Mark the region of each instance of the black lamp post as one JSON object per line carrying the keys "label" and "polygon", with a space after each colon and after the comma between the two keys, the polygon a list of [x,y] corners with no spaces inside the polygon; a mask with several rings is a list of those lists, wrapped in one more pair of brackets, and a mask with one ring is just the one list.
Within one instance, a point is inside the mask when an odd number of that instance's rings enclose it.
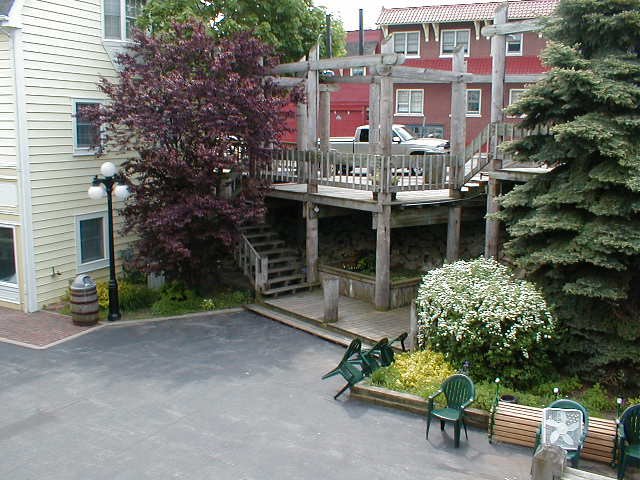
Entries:
{"label": "black lamp post", "polygon": [[106,162],[102,164],[100,171],[104,178],[99,178],[98,174],[93,178],[92,185],[88,191],[89,197],[95,200],[101,199],[105,196],[107,197],[108,215],[109,265],[110,270],[109,289],[109,304],[108,321],[118,321],[121,317],[119,306],[118,291],[115,268],[114,242],[113,223],[113,204],[112,195],[114,194],[118,199],[123,200],[128,196],[128,189],[124,182],[124,178],[119,174],[114,164],[110,162]]}

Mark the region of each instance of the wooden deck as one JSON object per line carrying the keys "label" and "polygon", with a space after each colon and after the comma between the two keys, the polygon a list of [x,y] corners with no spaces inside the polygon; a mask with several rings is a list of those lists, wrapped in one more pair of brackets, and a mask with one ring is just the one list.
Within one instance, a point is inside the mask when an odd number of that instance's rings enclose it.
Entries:
{"label": "wooden deck", "polygon": [[[408,332],[410,323],[410,307],[405,307],[384,312],[376,311],[373,305],[364,301],[341,296],[339,302],[339,320],[331,325],[347,332],[367,339],[376,341],[383,337],[394,338],[404,332]],[[322,322],[324,310],[322,289],[313,290],[279,298],[268,299],[264,303],[316,322]]]}
{"label": "wooden deck", "polygon": [[[318,193],[307,194],[307,184],[284,183],[282,184],[273,184],[266,196],[299,201],[305,201],[307,196],[312,198],[314,203],[351,208],[361,210],[378,211],[378,202],[373,199],[372,191],[318,185]],[[456,199],[450,195],[449,190],[424,190],[422,191],[412,191],[398,192],[396,200],[392,201],[392,205],[424,204],[445,202]]]}

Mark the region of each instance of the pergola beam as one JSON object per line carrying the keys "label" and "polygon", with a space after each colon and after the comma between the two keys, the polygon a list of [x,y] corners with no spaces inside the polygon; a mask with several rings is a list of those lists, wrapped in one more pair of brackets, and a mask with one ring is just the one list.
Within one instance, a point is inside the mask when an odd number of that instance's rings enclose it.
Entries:
{"label": "pergola beam", "polygon": [[529,19],[520,21],[501,24],[497,24],[485,26],[481,30],[482,36],[489,37],[497,35],[504,35],[536,31],[542,30],[544,22],[540,19]]}
{"label": "pergola beam", "polygon": [[278,65],[272,69],[272,73],[279,74],[304,73],[313,70],[317,71],[343,69],[357,67],[373,67],[379,65],[385,65],[390,66],[403,64],[405,60],[405,56],[400,54],[394,54],[372,55],[334,58],[297,62]]}

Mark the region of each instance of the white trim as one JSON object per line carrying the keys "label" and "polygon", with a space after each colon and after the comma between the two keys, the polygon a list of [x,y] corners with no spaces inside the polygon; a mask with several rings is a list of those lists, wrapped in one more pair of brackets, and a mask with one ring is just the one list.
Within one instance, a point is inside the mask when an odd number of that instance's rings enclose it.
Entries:
{"label": "white trim", "polygon": [[[406,34],[405,39],[404,54],[405,58],[420,58],[421,46],[420,44],[421,40],[420,30],[413,31],[400,31],[392,33],[393,39],[392,38],[393,44],[394,53],[399,53],[395,51],[395,34]],[[411,33],[416,33],[418,36],[418,50],[416,54],[409,54],[405,52],[407,52],[408,36]]]}
{"label": "white trim", "polygon": [[[465,103],[465,113],[466,117],[473,117],[477,118],[482,116],[482,89],[471,88],[466,90]],[[469,112],[468,107],[468,93],[471,91],[475,91],[479,92],[479,99],[478,103],[479,105],[478,112]]]}
{"label": "white trim", "polygon": [[35,270],[35,254],[33,234],[32,201],[32,196],[30,174],[28,124],[26,118],[26,91],[22,30],[16,28],[11,35],[12,64],[14,76],[16,104],[16,142],[18,158],[17,167],[19,203],[18,207],[21,219],[22,254],[24,266],[21,276],[24,282],[26,299],[23,309],[27,312],[38,311],[36,268]]}
{"label": "white trim", "polygon": [[[464,55],[464,57],[470,57],[471,37],[471,29],[441,29],[440,32],[440,58],[448,58],[453,57],[453,53],[443,53],[443,37],[446,32],[460,32],[465,31],[468,35],[468,41],[467,50]],[[457,34],[456,37],[457,40]]]}
{"label": "white trim", "polygon": [[77,147],[77,120],[76,113],[78,104],[103,104],[106,102],[102,99],[71,98],[71,103],[72,113],[71,111],[72,121],[73,152],[73,156],[88,156],[97,154],[95,147],[94,149],[87,147]]}
{"label": "white trim", "polygon": [[[394,116],[414,116],[416,117],[420,116],[424,116],[424,102],[425,98],[424,95],[424,89],[397,89],[395,93],[395,103]],[[409,92],[409,112],[398,112],[398,98],[400,92]],[[411,100],[412,92],[420,92],[422,96],[421,108],[420,112],[411,112]]]}
{"label": "white trim", "polygon": [[[107,238],[107,211],[99,211],[97,212],[75,215],[74,219],[75,227],[76,257],[76,269],[78,274],[90,272],[108,267],[109,263],[109,256]],[[89,262],[81,263],[82,258],[80,228],[80,221],[102,218],[103,233],[102,237],[103,251],[103,258],[95,260]]]}
{"label": "white trim", "polygon": [[[517,33],[513,34],[505,35],[505,55],[508,56],[521,56],[523,55],[524,47],[524,34],[522,33]],[[508,48],[509,46],[509,42],[508,37],[511,36],[520,36],[520,48],[519,52],[509,52]]]}
{"label": "white trim", "polygon": [[0,281],[0,299],[2,301],[15,304],[20,304],[20,273],[18,261],[18,255],[16,237],[16,227],[13,225],[5,224],[4,222],[0,222],[0,228],[10,229],[12,233],[13,246],[14,266],[16,279],[15,283]]}

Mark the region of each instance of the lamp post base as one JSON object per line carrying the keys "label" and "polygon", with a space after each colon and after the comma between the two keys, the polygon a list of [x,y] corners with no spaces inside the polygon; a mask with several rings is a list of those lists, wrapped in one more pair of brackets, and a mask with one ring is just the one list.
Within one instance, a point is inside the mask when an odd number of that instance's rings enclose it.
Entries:
{"label": "lamp post base", "polygon": [[109,312],[107,317],[108,321],[118,321],[121,317],[119,306],[118,295],[118,288],[117,283],[115,279],[111,279],[109,283]]}

